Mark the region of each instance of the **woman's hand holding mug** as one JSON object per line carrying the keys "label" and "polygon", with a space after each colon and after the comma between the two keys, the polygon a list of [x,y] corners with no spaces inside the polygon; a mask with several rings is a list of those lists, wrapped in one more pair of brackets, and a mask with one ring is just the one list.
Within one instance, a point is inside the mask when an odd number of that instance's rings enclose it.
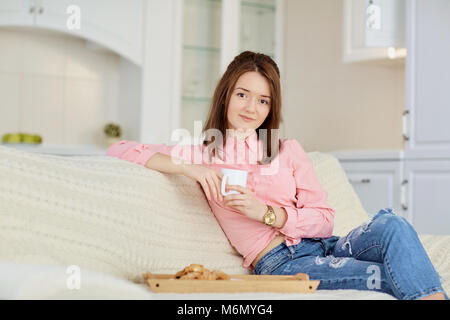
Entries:
{"label": "woman's hand holding mug", "polygon": [[[185,176],[198,182],[202,187],[208,200],[211,201],[211,195],[218,201],[223,202],[224,205],[231,207],[241,212],[251,219],[261,221],[262,217],[267,209],[266,205],[257,200],[252,190],[246,187],[246,176],[245,172],[237,172],[240,170],[222,169],[225,174],[197,164],[190,164],[185,167],[183,173]],[[228,184],[228,178],[231,174],[232,178],[230,179],[232,184]],[[223,176],[228,173],[227,179]],[[236,184],[236,181],[244,186]]]}
{"label": "woman's hand holding mug", "polygon": [[199,182],[202,187],[205,193],[208,200],[211,201],[211,195],[218,201],[222,201],[223,197],[221,193],[221,182],[223,174],[214,170],[200,165],[194,164],[190,164],[185,167],[183,174],[187,177]]}
{"label": "woman's hand holding mug", "polygon": [[252,190],[246,187],[247,181],[247,176],[248,172],[244,170],[240,170],[224,168],[221,170],[223,174],[221,187],[221,191],[224,196],[224,205],[232,207],[244,214],[248,217],[255,220],[261,221],[263,216],[267,209],[266,205],[257,200]]}
{"label": "woman's hand holding mug", "polygon": [[253,192],[249,188],[243,187],[239,185],[227,185],[226,190],[234,190],[240,192],[239,194],[230,194],[224,197],[224,204],[231,207],[235,208],[250,218],[258,221],[262,221],[262,218],[265,213],[267,209],[267,206],[259,201],[255,196]]}

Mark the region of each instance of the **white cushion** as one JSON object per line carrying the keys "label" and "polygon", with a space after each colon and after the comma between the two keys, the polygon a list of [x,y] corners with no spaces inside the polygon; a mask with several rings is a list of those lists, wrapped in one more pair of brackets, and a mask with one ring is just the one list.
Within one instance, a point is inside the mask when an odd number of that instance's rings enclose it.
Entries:
{"label": "white cushion", "polygon": [[140,299],[152,299],[153,295],[148,286],[136,284],[127,280],[115,277],[85,269],[80,269],[75,275],[75,271],[64,266],[29,263],[20,263],[0,260],[0,299],[20,299],[18,300],[43,299],[66,299],[75,300],[82,299],[86,300],[103,299]]}
{"label": "white cushion", "polygon": [[349,231],[363,223],[369,218],[367,213],[363,207],[355,191],[349,181],[342,167],[337,159],[331,154],[316,152],[310,152],[308,155],[313,163],[314,169],[322,186],[328,193],[328,203],[335,210],[335,214],[333,235],[341,236],[346,235]]}

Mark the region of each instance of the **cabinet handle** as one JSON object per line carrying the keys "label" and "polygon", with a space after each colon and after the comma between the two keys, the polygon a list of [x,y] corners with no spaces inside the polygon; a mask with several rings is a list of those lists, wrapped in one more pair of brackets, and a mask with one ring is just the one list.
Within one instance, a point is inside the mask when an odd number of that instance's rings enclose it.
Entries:
{"label": "cabinet handle", "polygon": [[410,114],[409,110],[405,110],[402,115],[403,119],[402,118],[403,126],[403,132],[402,136],[404,141],[409,141],[409,137],[408,133],[409,129],[408,124],[408,120],[405,118]]}
{"label": "cabinet handle", "polygon": [[367,179],[362,178],[364,179],[358,180],[349,179],[349,182],[352,183],[370,183],[370,179],[366,178]]}
{"label": "cabinet handle", "polygon": [[29,9],[29,13],[34,13],[35,9],[34,5],[33,7],[32,5]]}
{"label": "cabinet handle", "polygon": [[42,7],[40,7],[39,10],[39,14],[42,14],[44,12],[44,8]]}
{"label": "cabinet handle", "polygon": [[408,180],[406,179],[402,181],[401,186],[401,206],[403,210],[408,210],[408,207],[406,203],[406,190],[407,186],[406,185],[408,184]]}

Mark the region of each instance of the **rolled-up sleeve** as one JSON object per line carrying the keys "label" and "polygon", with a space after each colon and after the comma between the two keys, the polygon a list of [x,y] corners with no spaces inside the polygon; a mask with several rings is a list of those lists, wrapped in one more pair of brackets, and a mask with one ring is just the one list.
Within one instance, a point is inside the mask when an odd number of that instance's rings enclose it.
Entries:
{"label": "rolled-up sleeve", "polygon": [[201,153],[194,154],[196,152],[200,152],[200,147],[193,145],[177,145],[169,146],[164,143],[158,144],[144,144],[134,141],[122,140],[110,146],[106,151],[106,155],[114,157],[142,165],[145,165],[154,154],[159,153],[175,157],[176,158],[184,160],[191,163],[201,163]]}
{"label": "rolled-up sleeve", "polygon": [[284,225],[279,231],[286,236],[287,245],[297,244],[299,238],[326,238],[331,236],[333,231],[334,217],[335,210],[330,207],[327,202],[328,194],[322,187],[314,170],[312,162],[299,143],[294,138],[290,142],[290,152],[291,162],[294,169],[293,172],[296,184],[296,206],[283,206],[287,214],[287,219]]}

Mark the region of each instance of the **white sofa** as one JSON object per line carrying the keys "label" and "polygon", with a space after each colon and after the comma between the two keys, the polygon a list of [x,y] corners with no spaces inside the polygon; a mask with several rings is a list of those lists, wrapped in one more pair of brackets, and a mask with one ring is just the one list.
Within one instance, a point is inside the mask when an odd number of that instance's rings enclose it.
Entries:
{"label": "white sofa", "polygon": [[[169,294],[153,293],[143,281],[142,274],[146,272],[161,273],[173,273],[192,263],[199,263],[210,269],[219,269],[230,274],[246,274],[240,255],[232,248],[214,217],[199,184],[181,175],[167,175],[120,159],[103,156],[61,156],[38,154],[0,146],[0,299],[268,299],[395,299],[390,295],[369,291],[345,290],[317,290],[314,294],[263,293]],[[327,153],[311,152],[309,155],[323,187],[327,190],[329,203],[336,211],[334,235],[342,235],[369,219],[337,159]],[[443,280],[444,289],[449,293],[450,265],[450,236],[420,235],[422,242]],[[79,282],[73,282],[74,275],[79,275]]]}

